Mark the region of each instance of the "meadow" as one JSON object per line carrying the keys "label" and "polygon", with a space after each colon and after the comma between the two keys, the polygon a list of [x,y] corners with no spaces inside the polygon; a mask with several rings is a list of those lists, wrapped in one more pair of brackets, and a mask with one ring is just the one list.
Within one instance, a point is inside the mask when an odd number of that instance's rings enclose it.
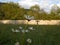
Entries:
{"label": "meadow", "polygon": [[[18,25],[18,24],[0,24],[0,45],[15,45],[16,42],[19,42],[19,45],[60,45],[60,25],[23,25],[23,24]],[[15,33],[14,30],[20,30],[15,32]],[[28,30],[25,33],[24,30]],[[28,40],[29,38],[30,40]],[[23,30],[23,31],[22,31]],[[28,40],[28,41],[27,40]],[[18,45],[18,44],[17,45]]]}

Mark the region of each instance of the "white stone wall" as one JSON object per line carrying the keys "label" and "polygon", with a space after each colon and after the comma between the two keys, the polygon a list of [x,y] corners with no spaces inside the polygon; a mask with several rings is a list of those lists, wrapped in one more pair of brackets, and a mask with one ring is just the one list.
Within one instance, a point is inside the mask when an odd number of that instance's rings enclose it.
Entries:
{"label": "white stone wall", "polygon": [[60,20],[49,20],[51,21],[46,20],[42,20],[38,22],[40,23],[38,24],[43,25],[58,25],[58,22],[60,22]]}
{"label": "white stone wall", "polygon": [[[0,20],[1,23],[8,24],[32,24],[37,25],[37,21],[36,23],[37,20],[32,20],[28,22],[27,20]],[[41,25],[59,25],[60,24],[60,20],[39,20],[38,24]]]}

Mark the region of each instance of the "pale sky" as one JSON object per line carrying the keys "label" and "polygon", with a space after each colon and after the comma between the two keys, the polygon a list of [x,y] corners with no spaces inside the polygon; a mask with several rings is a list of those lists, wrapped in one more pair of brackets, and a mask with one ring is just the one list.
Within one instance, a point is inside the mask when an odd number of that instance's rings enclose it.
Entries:
{"label": "pale sky", "polygon": [[31,6],[35,5],[36,4],[37,4],[42,8],[46,10],[49,10],[53,4],[57,4],[60,8],[60,0],[0,0],[0,2],[16,2],[23,6],[23,7],[28,8]]}

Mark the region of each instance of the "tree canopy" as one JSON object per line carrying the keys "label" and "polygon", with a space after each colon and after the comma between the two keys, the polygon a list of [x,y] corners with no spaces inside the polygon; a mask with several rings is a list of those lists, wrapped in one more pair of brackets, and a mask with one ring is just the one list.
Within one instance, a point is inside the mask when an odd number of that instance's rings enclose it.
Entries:
{"label": "tree canopy", "polygon": [[26,18],[25,19],[24,15],[33,16],[35,20],[39,19],[40,20],[59,20],[60,18],[60,8],[56,5],[52,6],[51,10],[49,14],[48,13],[43,10],[45,9],[41,9],[39,5],[35,5],[30,7],[30,9],[25,9],[25,8],[21,6],[17,3],[9,2],[11,3],[0,3],[0,20],[8,19],[17,20],[25,20]]}

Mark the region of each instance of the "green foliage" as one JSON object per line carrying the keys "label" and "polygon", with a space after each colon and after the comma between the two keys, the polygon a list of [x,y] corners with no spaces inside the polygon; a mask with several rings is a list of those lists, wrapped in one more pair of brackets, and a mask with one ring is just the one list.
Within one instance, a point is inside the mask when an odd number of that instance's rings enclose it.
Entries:
{"label": "green foliage", "polygon": [[[51,25],[53,26],[49,25],[51,26],[47,25],[28,25],[27,26],[26,29],[29,27],[33,26],[35,30],[24,34],[23,36],[22,33],[18,32],[19,33],[12,32],[11,28],[12,30],[12,28],[17,29],[18,29],[19,26],[22,26],[23,28],[27,25],[16,25],[10,24],[3,25],[5,24],[0,24],[0,45],[15,45],[16,40],[17,41],[21,43],[22,40],[23,45],[28,45],[26,43],[26,39],[31,38],[32,39],[32,43],[29,45],[60,45],[60,26],[58,25]],[[21,39],[24,38],[24,41]],[[37,26],[38,26],[38,27],[37,28]]]}
{"label": "green foliage", "polygon": [[1,15],[1,11],[0,14],[1,16],[4,12],[4,17],[2,18],[7,19],[21,19],[23,14],[24,14],[24,8],[21,8],[18,4],[12,3],[4,3],[6,4],[2,4],[1,7],[0,12],[2,9],[3,13]]}
{"label": "green foliage", "polygon": [[40,9],[39,5],[33,5],[35,6],[31,6],[30,9],[34,11],[38,11],[39,13]]}
{"label": "green foliage", "polygon": [[9,2],[11,3],[0,3],[0,20],[6,19],[19,20],[20,19],[21,20],[25,20],[24,14],[25,15],[29,15],[34,16],[35,20],[39,19],[42,20],[53,20],[51,19],[55,20],[59,20],[60,18],[60,8],[56,5],[52,6],[51,10],[49,14],[48,13],[43,10],[45,9],[40,9],[39,5],[35,5],[30,7],[30,9],[25,9],[17,3]]}

